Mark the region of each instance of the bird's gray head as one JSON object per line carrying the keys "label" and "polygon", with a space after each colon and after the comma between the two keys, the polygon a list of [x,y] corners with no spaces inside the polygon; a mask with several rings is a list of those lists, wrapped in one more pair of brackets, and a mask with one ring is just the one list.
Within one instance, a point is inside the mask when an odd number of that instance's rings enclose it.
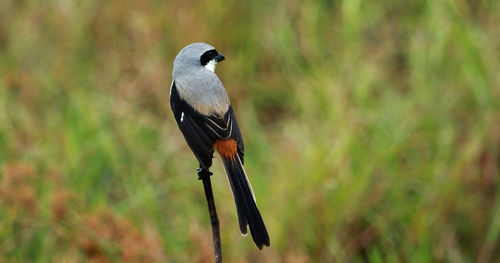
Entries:
{"label": "bird's gray head", "polygon": [[198,112],[205,115],[216,114],[223,116],[230,104],[227,94],[221,82],[218,77],[214,72],[216,62],[224,61],[224,56],[216,51],[213,46],[203,43],[193,43],[182,49],[176,57],[174,61],[174,65],[172,74],[176,89],[180,97]]}
{"label": "bird's gray head", "polygon": [[182,73],[188,70],[193,70],[198,69],[203,67],[207,70],[214,72],[216,63],[224,60],[225,58],[222,54],[218,53],[214,47],[208,44],[204,43],[192,43],[182,49],[176,57],[174,63],[174,76],[176,73]]}

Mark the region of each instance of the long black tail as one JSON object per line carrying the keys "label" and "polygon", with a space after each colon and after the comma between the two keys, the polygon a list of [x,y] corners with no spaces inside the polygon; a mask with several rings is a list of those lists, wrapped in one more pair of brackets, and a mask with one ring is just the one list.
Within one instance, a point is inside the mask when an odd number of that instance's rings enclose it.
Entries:
{"label": "long black tail", "polygon": [[228,177],[235,201],[239,220],[240,229],[242,234],[247,234],[247,225],[249,226],[252,237],[259,249],[262,249],[263,245],[270,246],[270,241],[269,236],[262,218],[256,204],[254,194],[251,186],[249,182],[238,154],[235,159],[230,159],[222,158]]}

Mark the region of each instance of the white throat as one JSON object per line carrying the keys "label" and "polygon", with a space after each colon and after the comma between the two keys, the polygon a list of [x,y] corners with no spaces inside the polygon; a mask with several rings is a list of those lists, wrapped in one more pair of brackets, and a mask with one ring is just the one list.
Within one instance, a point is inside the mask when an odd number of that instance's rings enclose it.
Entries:
{"label": "white throat", "polygon": [[209,70],[210,71],[214,72],[215,68],[217,63],[215,59],[213,59],[209,61],[205,66],[205,68]]}

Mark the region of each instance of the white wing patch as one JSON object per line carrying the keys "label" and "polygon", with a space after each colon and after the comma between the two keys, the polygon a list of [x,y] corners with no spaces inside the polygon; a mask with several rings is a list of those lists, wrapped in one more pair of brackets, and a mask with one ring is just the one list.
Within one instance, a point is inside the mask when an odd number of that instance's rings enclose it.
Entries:
{"label": "white wing patch", "polygon": [[170,87],[169,98],[171,96],[173,84],[174,84],[174,80],[173,79]]}
{"label": "white wing patch", "polygon": [[213,59],[209,61],[205,66],[205,68],[212,72],[214,72],[215,68],[217,63],[215,59]]}
{"label": "white wing patch", "polygon": [[184,116],[184,112],[182,112],[181,115],[180,122],[183,122]]}

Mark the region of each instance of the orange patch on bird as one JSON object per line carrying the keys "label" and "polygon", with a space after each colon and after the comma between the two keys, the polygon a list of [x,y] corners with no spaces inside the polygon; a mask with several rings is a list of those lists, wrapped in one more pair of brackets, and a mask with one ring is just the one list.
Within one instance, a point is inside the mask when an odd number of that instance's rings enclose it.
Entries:
{"label": "orange patch on bird", "polygon": [[221,156],[227,159],[234,159],[237,152],[237,143],[234,139],[231,139],[227,140],[216,140],[214,144],[215,147]]}

